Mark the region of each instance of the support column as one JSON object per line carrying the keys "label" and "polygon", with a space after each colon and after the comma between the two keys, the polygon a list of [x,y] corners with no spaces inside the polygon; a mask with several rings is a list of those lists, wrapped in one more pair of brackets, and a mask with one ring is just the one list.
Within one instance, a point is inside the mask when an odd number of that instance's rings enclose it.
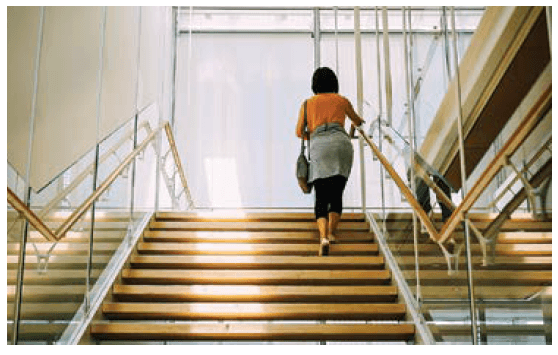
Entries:
{"label": "support column", "polygon": [[[363,109],[363,83],[362,60],[361,42],[360,21],[360,7],[354,7],[354,26],[356,73],[357,83],[357,112],[361,118],[364,116]],[[364,150],[364,140],[361,134],[359,137],[359,151],[360,161],[361,183],[361,191],[362,213],[366,213],[366,184]]]}
{"label": "support column", "polygon": [[[463,200],[467,192],[465,162],[465,151],[463,129],[462,104],[458,57],[457,48],[457,38],[455,20],[455,12],[453,7],[451,7],[452,29],[454,62],[456,86],[456,90],[458,109],[458,129],[461,176],[461,183],[462,181],[461,194]],[[464,222],[467,268],[468,290],[468,294],[470,302],[471,323],[471,329],[474,345],[478,345],[477,321],[472,268],[470,238],[470,234],[468,224],[468,218],[465,212],[463,218]]]}

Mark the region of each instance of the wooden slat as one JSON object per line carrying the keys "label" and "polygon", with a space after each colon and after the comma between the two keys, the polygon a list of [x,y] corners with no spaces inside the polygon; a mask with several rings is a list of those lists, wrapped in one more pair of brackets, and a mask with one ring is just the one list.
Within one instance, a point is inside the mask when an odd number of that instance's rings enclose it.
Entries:
{"label": "wooden slat", "polygon": [[[532,296],[541,290],[549,288],[550,298],[552,295],[551,287],[541,286],[513,286],[501,285],[497,287],[491,286],[482,286],[474,287],[475,298],[480,299],[526,299]],[[468,300],[468,286],[421,286],[421,294],[424,299],[457,299]],[[415,286],[410,286],[414,293],[415,291]]]}
{"label": "wooden slat", "polygon": [[[249,222],[240,221],[238,222],[150,222],[150,229],[155,230],[181,230],[204,231],[210,230],[231,231],[300,231],[317,230],[317,226],[315,222]],[[338,227],[340,233],[345,230],[362,231],[368,231],[369,228],[366,222],[345,222],[341,221]]]}
{"label": "wooden slat", "polygon": [[352,285],[370,285],[387,284],[392,280],[389,270],[155,270],[127,269],[122,271],[122,279],[129,284],[214,284],[237,285]]}
{"label": "wooden slat", "polygon": [[162,302],[166,301],[199,302],[321,302],[381,302],[392,301],[397,298],[397,289],[393,286],[271,286],[205,285],[182,286],[174,285],[169,286],[123,285],[114,285],[113,296],[122,301],[157,301]]}
{"label": "wooden slat", "polygon": [[405,316],[405,304],[340,304],[275,303],[271,304],[253,303],[105,303],[102,308],[103,314],[110,319],[169,319],[192,320],[325,320],[399,320]]}
{"label": "wooden slat", "polygon": [[506,243],[515,244],[524,244],[522,243],[531,244],[539,244],[552,243],[552,232],[531,232],[520,231],[516,232],[511,232],[499,233],[495,243],[502,244],[508,244]]}
{"label": "wooden slat", "polygon": [[[64,242],[57,243],[50,253],[52,255],[60,255],[64,254],[69,255],[88,255],[89,249],[89,244],[66,243],[63,238]],[[120,244],[118,243],[104,243],[100,242],[98,243],[94,243],[93,249],[95,254],[109,254],[114,252]],[[32,255],[36,254],[36,249],[38,249],[40,253],[46,253],[51,249],[51,244],[41,243],[34,246],[27,243],[26,252],[27,255]],[[7,254],[9,255],[18,254],[20,249],[19,247],[19,243],[7,243]]]}
{"label": "wooden slat", "polygon": [[[64,320],[71,319],[82,304],[78,302],[68,303],[22,303],[20,314],[21,319],[30,320]],[[11,302],[7,304],[7,319],[13,319],[14,304]]]}
{"label": "wooden slat", "polygon": [[[70,255],[53,255],[49,258],[48,269],[84,269],[87,267],[88,257],[87,255],[78,256]],[[93,267],[101,267],[105,265],[110,261],[111,255],[93,255]],[[25,263],[26,268],[32,269],[36,269],[38,265],[38,258],[32,255],[30,256],[26,256]],[[7,268],[12,269],[17,268],[19,256],[9,255],[6,257],[7,261]]]}
{"label": "wooden slat", "polygon": [[[150,231],[148,230],[144,232],[144,241],[149,242],[200,242],[223,243],[319,243],[319,234],[317,229],[312,231],[269,232],[245,231],[229,231],[225,232],[211,231]],[[352,242],[362,242],[371,241],[373,237],[368,231],[354,232],[356,231],[346,231],[338,236],[339,242],[343,243]]]}
{"label": "wooden slat", "polygon": [[210,256],[206,255],[188,256],[152,256],[136,255],[131,258],[131,266],[141,268],[176,268],[201,269],[205,268],[218,269],[327,269],[377,269],[383,267],[384,263],[383,257],[379,256],[360,256],[352,257],[338,256],[320,257],[288,256]]}
{"label": "wooden slat", "polygon": [[[502,285],[511,286],[534,285],[549,285],[552,281],[552,271],[535,271],[531,270],[527,271],[515,270],[511,271],[505,270],[492,270],[488,271],[480,270],[475,270],[473,275],[474,285],[492,285],[498,287]],[[421,285],[437,285],[441,286],[450,285],[461,285],[466,284],[467,280],[466,271],[457,271],[449,277],[447,271],[429,270],[422,270],[419,272]],[[409,284],[415,284],[416,282],[414,270],[402,271]]]}
{"label": "wooden slat", "polygon": [[[302,212],[296,213],[248,213],[206,212],[156,212],[156,221],[187,221],[191,222],[196,221],[214,222],[229,221],[262,222],[269,222],[273,221],[282,222],[295,222],[306,221],[315,222],[315,215],[312,213],[306,213]],[[341,217],[341,221],[365,221],[363,213],[343,213]]]}
{"label": "wooden slat", "polygon": [[[141,254],[171,254],[194,255],[317,255],[319,251],[319,245],[317,242],[312,244],[249,244],[197,243],[138,243],[138,252]],[[374,244],[333,244],[330,248],[330,255],[342,254],[363,255],[378,255],[378,247]]]}
{"label": "wooden slat", "polygon": [[[552,244],[505,244],[501,245],[497,244],[496,243],[494,253],[499,256],[504,255],[517,256],[522,255],[529,256],[527,255],[538,256],[548,256],[552,255]],[[434,244],[419,244],[417,247],[419,255],[443,254],[439,246]],[[390,244],[390,249],[396,250],[399,255],[414,253],[414,245],[408,243],[404,244]],[[482,250],[480,245],[476,244],[471,246],[471,251],[473,255],[482,255]],[[492,253],[492,248],[490,248],[488,252]]]}
{"label": "wooden slat", "polygon": [[[22,293],[23,301],[26,302],[67,302],[74,301],[79,302],[83,301],[85,290],[85,285],[62,285],[50,286],[24,285]],[[16,286],[8,285],[7,288],[7,302],[13,302],[15,298]]]}
{"label": "wooden slat", "polygon": [[[80,270],[47,270],[47,272],[40,272],[36,270],[26,270],[24,273],[24,285],[78,285],[85,284],[87,272],[86,268]],[[7,270],[7,285],[15,285],[17,278],[17,270],[11,269],[13,270]],[[91,279],[93,283],[99,276],[103,270],[101,269],[91,269]]]}
{"label": "wooden slat", "polygon": [[[483,257],[478,255],[472,257],[472,263],[474,270],[498,270],[502,269],[515,270],[552,270],[552,256],[539,257],[523,256],[516,257],[512,256],[499,256],[493,259],[489,258],[489,262],[485,267]],[[421,270],[438,269],[447,270],[447,262],[444,256],[419,257],[419,265]],[[414,256],[405,256],[401,257],[395,257],[401,269],[415,269],[415,260]],[[461,254],[458,264],[458,270],[466,270],[466,257]]]}
{"label": "wooden slat", "polygon": [[136,324],[112,322],[110,323],[97,323],[92,325],[91,332],[97,339],[128,339],[151,340],[168,340],[172,339],[189,340],[317,340],[337,340],[341,341],[352,340],[408,340],[414,336],[414,325],[408,324],[255,324],[237,323],[207,324],[135,323]]}
{"label": "wooden slat", "polygon": [[[53,323],[49,322],[40,323],[28,321],[23,321],[20,325],[18,336],[18,343],[27,341],[30,342],[39,342],[56,341],[62,334],[70,322],[57,322]],[[13,329],[11,325],[7,325],[7,336],[11,341]]]}

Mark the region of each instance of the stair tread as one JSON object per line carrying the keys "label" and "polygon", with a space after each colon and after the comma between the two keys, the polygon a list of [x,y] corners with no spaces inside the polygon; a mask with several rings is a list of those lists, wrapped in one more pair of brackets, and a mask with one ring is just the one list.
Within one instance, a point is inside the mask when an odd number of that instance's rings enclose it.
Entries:
{"label": "stair tread", "polygon": [[330,268],[369,269],[383,267],[384,263],[384,258],[380,256],[330,256],[326,257],[308,256],[279,256],[275,255],[265,256],[231,256],[197,255],[193,256],[187,255],[134,255],[131,259],[131,263],[133,267],[196,268],[222,268],[241,269],[246,268],[257,269],[280,268],[278,269],[295,268],[330,269]]}
{"label": "stair tread", "polygon": [[102,339],[163,339],[198,340],[381,340],[407,340],[413,338],[415,329],[413,324],[253,324],[233,323],[211,324],[157,323],[144,323],[113,322],[109,323],[92,323],[91,332],[95,337]]}
{"label": "stair tread", "polygon": [[283,286],[223,285],[128,285],[116,284],[113,289],[113,296],[120,300],[129,299],[142,300],[153,299],[158,301],[169,300],[175,300],[209,302],[241,302],[298,301],[317,302],[328,301],[347,302],[351,301],[370,302],[374,300],[378,302],[388,299],[393,299],[397,297],[397,287],[388,285],[374,286]]}
{"label": "stair tread", "polygon": [[[262,254],[277,255],[316,255],[319,250],[319,245],[317,242],[312,244],[248,244],[250,243],[241,244],[204,243],[138,243],[138,252],[142,254],[150,253],[165,254],[193,254],[200,255],[204,254],[235,255],[241,254],[256,255]],[[356,254],[378,254],[378,246],[374,244],[332,244],[330,247],[330,254],[345,254],[349,253]]]}
{"label": "stair tread", "polygon": [[220,320],[296,320],[332,319],[353,320],[361,320],[400,319],[405,316],[406,307],[402,304],[383,304],[377,303],[365,304],[341,303],[331,304],[323,303],[317,304],[303,303],[182,303],[104,303],[102,312],[111,319],[180,319],[203,320],[213,319]]}
{"label": "stair tread", "polygon": [[[156,212],[156,220],[174,220],[197,221],[247,221],[251,222],[266,221],[286,221],[290,222],[301,221],[315,221],[315,213],[301,212],[295,213],[291,212],[283,213],[266,212],[260,213],[235,213],[191,212]],[[343,213],[341,217],[341,221],[364,221],[364,214],[360,213]]]}
{"label": "stair tread", "polygon": [[[495,255],[534,255],[547,256],[552,255],[552,244],[495,244],[494,249]],[[441,248],[437,245],[431,243],[429,244],[419,244],[417,247],[418,252],[423,255],[426,254],[442,254]],[[397,250],[398,254],[408,253],[406,254],[414,253],[415,248],[413,244],[400,244],[390,243],[389,245],[392,250]],[[471,245],[471,252],[474,254],[481,255],[482,250],[480,245],[476,244]],[[492,247],[488,247],[488,251],[492,254]]]}
{"label": "stair tread", "polygon": [[[235,221],[213,222],[189,222],[163,221],[161,222],[155,221],[150,223],[150,229],[181,230],[194,230],[198,231],[211,230],[242,231],[267,231],[280,230],[284,231],[301,230],[317,230],[316,222],[257,222]],[[349,230],[368,231],[369,229],[367,222],[350,222],[341,221],[338,226],[339,231]]]}
{"label": "stair tread", "polygon": [[208,283],[219,284],[301,284],[370,284],[387,283],[392,279],[389,270],[173,270],[147,269],[124,269],[121,276],[127,283],[155,283],[208,284]]}
{"label": "stair tread", "polygon": [[[317,230],[280,232],[276,231],[209,231],[178,231],[156,230],[146,230],[144,233],[144,241],[149,242],[191,242],[236,243],[316,243],[319,241],[319,234]],[[370,242],[372,239],[372,234],[367,231],[345,231],[337,236],[340,243],[355,242]]]}

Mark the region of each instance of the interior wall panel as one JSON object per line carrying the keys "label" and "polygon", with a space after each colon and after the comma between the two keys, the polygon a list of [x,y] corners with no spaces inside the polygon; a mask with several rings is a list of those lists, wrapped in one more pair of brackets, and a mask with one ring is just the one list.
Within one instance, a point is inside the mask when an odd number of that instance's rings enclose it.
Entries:
{"label": "interior wall panel", "polygon": [[40,188],[95,145],[97,126],[96,111],[99,62],[99,52],[102,11],[100,7],[45,7],[45,13],[43,39],[38,80],[37,108],[35,132],[33,146],[31,186],[36,189]]}
{"label": "interior wall panel", "polygon": [[141,12],[141,36],[140,49],[141,47],[139,70],[139,77],[138,108],[142,108],[156,101],[159,93],[161,89],[160,84],[161,69],[160,64],[161,51],[163,50],[164,38],[164,33],[161,31],[162,25],[164,7],[142,7]]}
{"label": "interior wall panel", "polygon": [[40,7],[19,7],[9,6],[7,10],[7,65],[9,69],[7,74],[7,121],[7,160],[21,176],[25,177],[28,156],[30,123],[34,82],[34,73],[40,18]]}
{"label": "interior wall panel", "polygon": [[107,7],[106,31],[103,61],[103,75],[101,109],[101,117],[99,131],[99,137],[104,137],[110,133],[117,127],[133,117],[135,111],[137,79],[138,73],[137,67],[138,61],[139,30],[138,26],[139,20],[139,7]]}

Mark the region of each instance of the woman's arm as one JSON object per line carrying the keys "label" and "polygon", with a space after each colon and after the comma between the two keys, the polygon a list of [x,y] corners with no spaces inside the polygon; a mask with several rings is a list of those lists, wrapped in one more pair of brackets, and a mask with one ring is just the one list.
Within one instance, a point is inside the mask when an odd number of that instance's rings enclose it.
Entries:
{"label": "woman's arm", "polygon": [[347,99],[348,104],[346,114],[351,120],[352,122],[355,126],[359,126],[363,123],[365,122],[354,110],[352,105],[350,101],[348,100]]}
{"label": "woman's arm", "polygon": [[[304,126],[304,103],[299,110],[299,115],[297,124],[296,129],[296,133],[297,137],[302,138]],[[308,139],[307,135],[304,139]]]}
{"label": "woman's arm", "polygon": [[354,110],[349,100],[347,100],[348,103],[346,115],[350,118],[353,124],[351,126],[349,136],[352,138],[356,138],[355,131],[355,127],[360,125],[365,122]]}

